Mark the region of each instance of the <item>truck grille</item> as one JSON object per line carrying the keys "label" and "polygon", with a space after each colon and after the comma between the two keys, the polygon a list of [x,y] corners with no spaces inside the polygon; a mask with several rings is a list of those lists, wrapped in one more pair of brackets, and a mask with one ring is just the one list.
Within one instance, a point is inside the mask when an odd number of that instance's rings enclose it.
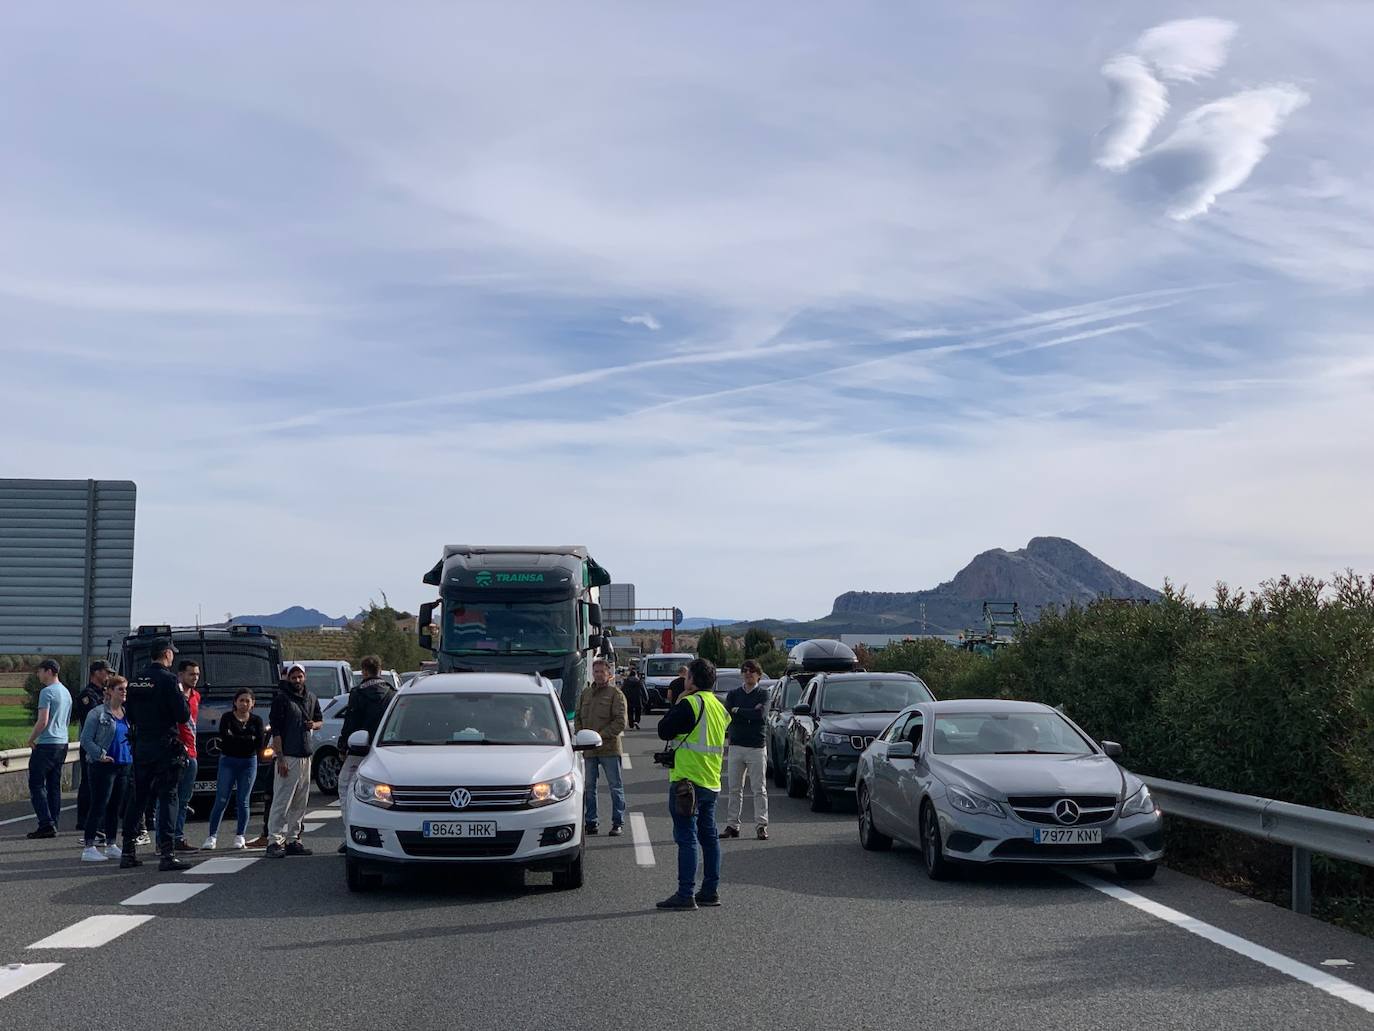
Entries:
{"label": "truck grille", "polygon": [[512,831],[498,832],[495,838],[475,839],[425,838],[422,833],[415,831],[396,831],[398,842],[407,855],[419,857],[488,858],[508,857],[516,852],[523,836],[524,831]]}
{"label": "truck grille", "polygon": [[490,786],[474,787],[462,786],[471,793],[471,802],[461,810],[456,810],[449,798],[460,785],[447,786],[393,786],[393,808],[397,810],[433,812],[464,812],[510,811],[529,808],[530,789],[528,785],[512,786]]}

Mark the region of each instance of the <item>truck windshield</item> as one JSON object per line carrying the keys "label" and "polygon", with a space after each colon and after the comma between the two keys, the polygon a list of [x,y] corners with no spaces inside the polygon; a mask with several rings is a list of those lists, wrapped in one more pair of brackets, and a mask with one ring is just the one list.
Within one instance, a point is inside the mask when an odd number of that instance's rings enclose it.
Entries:
{"label": "truck windshield", "polygon": [[531,653],[564,654],[575,650],[577,642],[575,604],[569,600],[554,602],[501,602],[474,600],[449,603],[444,640],[444,651],[454,654],[498,654]]}

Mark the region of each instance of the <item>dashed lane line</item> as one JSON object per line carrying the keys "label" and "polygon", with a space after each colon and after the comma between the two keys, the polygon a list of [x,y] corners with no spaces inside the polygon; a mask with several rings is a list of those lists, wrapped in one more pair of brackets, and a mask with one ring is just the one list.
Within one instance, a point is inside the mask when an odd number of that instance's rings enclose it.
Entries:
{"label": "dashed lane line", "polygon": [[154,918],[150,915],[117,915],[105,914],[86,918],[58,932],[30,945],[28,949],[55,949],[98,948]]}
{"label": "dashed lane line", "polygon": [[1327,972],[1300,962],[1196,919],[1139,894],[1091,875],[1075,871],[1065,871],[1068,876],[1132,907],[1259,963],[1369,1012],[1374,1014],[1374,993],[1350,983]]}
{"label": "dashed lane line", "polygon": [[627,753],[622,756],[622,766],[624,770],[633,770],[633,764],[630,755]]}
{"label": "dashed lane line", "polygon": [[[0,826],[12,825],[13,824],[36,820],[36,814],[27,815],[0,821]],[[60,812],[67,812],[76,808],[76,804],[72,804],[61,808]]]}
{"label": "dashed lane line", "polygon": [[212,886],[212,882],[173,882],[157,884],[121,902],[122,906],[134,906],[172,904],[184,902]]}
{"label": "dashed lane line", "polygon": [[636,861],[640,866],[655,866],[656,862],[645,818],[641,812],[630,812],[629,819],[634,848]]}
{"label": "dashed lane line", "polygon": [[42,963],[30,964],[12,963],[0,967],[0,1000],[5,997],[61,968],[63,963]]}
{"label": "dashed lane line", "polygon": [[342,812],[325,809],[308,812],[305,816],[305,820],[322,820],[340,818]]}
{"label": "dashed lane line", "polygon": [[183,873],[190,875],[215,875],[236,873],[259,861],[263,856],[253,857],[220,857],[208,860],[194,865]]}

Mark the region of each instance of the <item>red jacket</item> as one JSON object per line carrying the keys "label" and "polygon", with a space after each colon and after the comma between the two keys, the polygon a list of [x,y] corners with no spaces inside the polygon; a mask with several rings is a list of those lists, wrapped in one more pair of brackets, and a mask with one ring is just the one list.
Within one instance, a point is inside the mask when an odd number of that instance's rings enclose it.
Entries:
{"label": "red jacket", "polygon": [[190,758],[197,758],[196,741],[196,729],[201,696],[199,692],[193,689],[187,697],[190,714],[190,722],[178,724],[177,729],[180,738],[185,745]]}

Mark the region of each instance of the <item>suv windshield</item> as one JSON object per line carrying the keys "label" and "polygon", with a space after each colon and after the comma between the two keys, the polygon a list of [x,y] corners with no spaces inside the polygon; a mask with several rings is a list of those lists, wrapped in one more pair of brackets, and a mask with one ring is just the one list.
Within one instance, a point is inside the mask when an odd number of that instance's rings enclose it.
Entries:
{"label": "suv windshield", "polygon": [[687,664],[689,660],[678,657],[676,658],[651,658],[646,662],[645,677],[676,677],[683,665]]}
{"label": "suv windshield", "polygon": [[540,652],[564,654],[576,648],[576,608],[570,600],[554,602],[506,602],[484,601],[454,602],[449,607],[444,639],[444,651],[457,654]]}
{"label": "suv windshield", "polygon": [[562,718],[549,695],[541,693],[491,693],[464,692],[404,695],[398,698],[378,736],[378,745],[506,745],[559,744],[562,740],[558,729]]}
{"label": "suv windshield", "polygon": [[970,712],[942,715],[936,718],[931,750],[937,754],[960,755],[987,754],[1040,754],[1077,755],[1093,753],[1093,748],[1071,725],[1055,712],[989,713]]}
{"label": "suv windshield", "polygon": [[850,679],[828,682],[824,685],[821,700],[821,711],[829,716],[870,712],[897,712],[912,704],[934,699],[923,683],[915,678],[889,679]]}

